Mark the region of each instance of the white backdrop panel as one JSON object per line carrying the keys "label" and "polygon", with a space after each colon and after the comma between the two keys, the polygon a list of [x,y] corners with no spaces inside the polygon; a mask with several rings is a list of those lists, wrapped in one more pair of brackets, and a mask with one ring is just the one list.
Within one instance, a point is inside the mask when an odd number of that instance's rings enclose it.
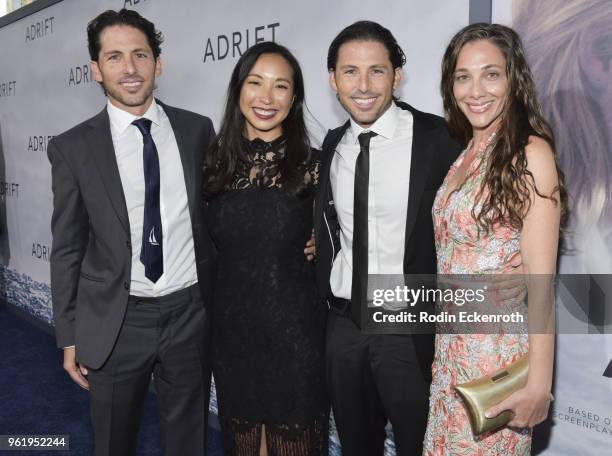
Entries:
{"label": "white backdrop panel", "polygon": [[[612,133],[612,119],[609,115],[612,92],[608,79],[607,89],[597,86],[595,69],[587,67],[582,59],[591,50],[590,43],[595,42],[598,50],[612,47],[612,2],[605,0],[578,0],[571,2],[563,0],[493,0],[493,21],[515,27],[523,39],[528,60],[534,72],[540,99],[556,136],[558,154],[567,177],[567,184],[570,194],[571,223],[566,234],[569,249],[560,262],[562,274],[612,274],[610,194],[606,216],[605,204],[597,196],[599,186],[598,171],[604,170],[600,180],[610,179],[612,152],[610,142],[602,144],[597,141],[597,131]],[[541,454],[548,456],[612,454],[612,371],[605,377],[604,372],[612,367],[612,310],[608,290],[606,311],[607,334],[598,334],[587,314],[580,315],[575,324],[584,327],[583,334],[560,334],[557,338],[555,389],[556,400],[552,405],[552,423],[548,447]],[[576,120],[588,118],[583,111],[600,112],[609,114],[584,123]],[[575,174],[572,167],[584,167],[586,176],[594,176],[580,183],[580,174]],[[573,298],[565,290],[561,290],[559,303]],[[590,196],[590,203],[577,204],[581,199],[581,192]],[[571,132],[572,140],[567,142],[565,132]],[[564,115],[552,115],[561,109]],[[560,312],[564,312],[565,306],[559,305]],[[575,100],[587,100],[586,105]],[[583,150],[575,144],[584,144]],[[570,317],[564,314],[566,322]]]}

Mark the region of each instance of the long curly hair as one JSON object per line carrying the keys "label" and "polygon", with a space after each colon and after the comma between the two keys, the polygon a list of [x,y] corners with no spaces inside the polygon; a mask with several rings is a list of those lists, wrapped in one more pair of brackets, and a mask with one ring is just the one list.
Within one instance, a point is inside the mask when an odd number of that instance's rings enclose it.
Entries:
{"label": "long curly hair", "polygon": [[[472,214],[478,225],[485,233],[494,224],[505,224],[521,230],[523,219],[531,207],[530,188],[534,189],[538,196],[549,199],[561,206],[561,227],[567,219],[567,195],[562,172],[556,164],[559,183],[551,195],[544,195],[537,189],[532,173],[528,170],[525,149],[532,134],[545,140],[555,153],[555,145],[552,131],[544,117],[536,95],[536,89],[530,69],[526,61],[522,44],[516,32],[508,27],[497,24],[476,23],[465,27],[452,38],[443,56],[441,87],[445,115],[451,135],[466,146],[473,135],[473,128],[459,107],[453,94],[454,76],[459,53],[467,43],[486,39],[496,46],[505,58],[508,83],[508,95],[505,101],[484,181],[477,201],[472,210]],[[488,193],[485,197],[485,188]]]}

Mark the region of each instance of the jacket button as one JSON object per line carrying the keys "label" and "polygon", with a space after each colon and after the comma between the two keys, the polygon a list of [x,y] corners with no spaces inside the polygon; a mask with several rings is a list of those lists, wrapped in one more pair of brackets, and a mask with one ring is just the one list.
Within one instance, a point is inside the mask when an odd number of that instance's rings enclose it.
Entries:
{"label": "jacket button", "polygon": [[130,287],[128,282],[126,280],[123,285],[126,290],[129,290]]}
{"label": "jacket button", "polygon": [[128,249],[131,249],[132,247],[132,245],[130,241],[126,241],[126,245]]}

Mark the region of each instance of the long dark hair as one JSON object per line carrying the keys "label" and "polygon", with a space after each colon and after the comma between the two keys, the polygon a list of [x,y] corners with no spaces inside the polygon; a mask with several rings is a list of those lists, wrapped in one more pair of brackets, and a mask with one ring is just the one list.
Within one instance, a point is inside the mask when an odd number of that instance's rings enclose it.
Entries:
{"label": "long dark hair", "polygon": [[246,146],[243,139],[245,118],[240,110],[239,103],[242,86],[259,57],[263,54],[277,54],[284,58],[292,68],[294,97],[292,107],[282,125],[284,138],[284,153],[278,164],[283,189],[290,192],[298,191],[304,185],[304,175],[311,151],[310,144],[304,119],[304,103],[305,93],[302,72],[297,60],[287,48],[273,42],[262,42],[251,47],[240,58],[233,71],[228,88],[226,105],[220,132],[205,157],[204,184],[204,196],[208,199],[221,191],[229,185],[234,175],[238,161],[247,161]]}
{"label": "long dark hair", "polygon": [[454,76],[459,53],[465,44],[480,40],[487,40],[497,47],[505,57],[508,82],[508,96],[505,102],[489,164],[480,194],[488,187],[489,193],[478,214],[475,213],[476,203],[471,211],[479,227],[486,232],[490,226],[497,223],[509,225],[518,229],[522,228],[523,220],[531,205],[529,190],[532,186],[540,197],[550,199],[561,206],[561,227],[565,223],[567,216],[567,194],[564,183],[564,175],[556,163],[559,183],[551,195],[542,195],[536,187],[532,173],[528,170],[525,149],[530,135],[538,136],[546,141],[555,153],[555,145],[552,130],[544,118],[541,108],[537,100],[535,86],[530,69],[526,61],[522,44],[516,32],[510,28],[497,24],[476,23],[465,27],[453,37],[446,50],[443,58],[441,88],[445,114],[450,133],[465,146],[473,135],[472,126],[459,107],[453,94]]}

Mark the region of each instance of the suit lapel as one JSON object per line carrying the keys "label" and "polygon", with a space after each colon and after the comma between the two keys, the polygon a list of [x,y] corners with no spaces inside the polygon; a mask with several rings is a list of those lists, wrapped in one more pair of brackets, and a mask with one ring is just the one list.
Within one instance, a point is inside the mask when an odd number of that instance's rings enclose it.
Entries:
{"label": "suit lapel", "polygon": [[96,164],[106,191],[117,216],[121,224],[128,235],[130,234],[129,220],[125,198],[119,172],[110,129],[110,122],[106,108],[91,120],[88,140]]}
{"label": "suit lapel", "polygon": [[333,200],[333,196],[331,188],[330,175],[331,166],[336,149],[346,130],[351,125],[348,120],[345,124],[338,128],[328,132],[322,145],[323,159],[321,167],[319,186],[319,191],[317,195],[317,203],[315,206],[315,219],[319,224],[323,224],[323,214]]}
{"label": "suit lapel", "polygon": [[180,122],[174,109],[156,100],[164,110],[170,121],[176,140],[181,160],[185,183],[191,220],[194,220],[194,216],[196,212],[196,206],[199,202],[195,200],[197,182],[196,173],[202,171],[196,167],[195,156],[193,152],[193,146],[188,139],[190,138],[187,129],[190,126]]}
{"label": "suit lapel", "polygon": [[429,132],[420,113],[410,109],[413,115],[413,132],[411,164],[409,186],[408,205],[406,225],[406,244],[415,226],[416,220],[429,170],[431,164],[432,154],[428,152],[429,140]]}
{"label": "suit lapel", "polygon": [[316,216],[316,220],[320,219],[324,205],[328,203],[328,188],[330,184],[330,168],[333,157],[333,151],[325,151],[321,165],[319,188],[320,190],[317,195],[317,201],[316,208],[317,212]]}

